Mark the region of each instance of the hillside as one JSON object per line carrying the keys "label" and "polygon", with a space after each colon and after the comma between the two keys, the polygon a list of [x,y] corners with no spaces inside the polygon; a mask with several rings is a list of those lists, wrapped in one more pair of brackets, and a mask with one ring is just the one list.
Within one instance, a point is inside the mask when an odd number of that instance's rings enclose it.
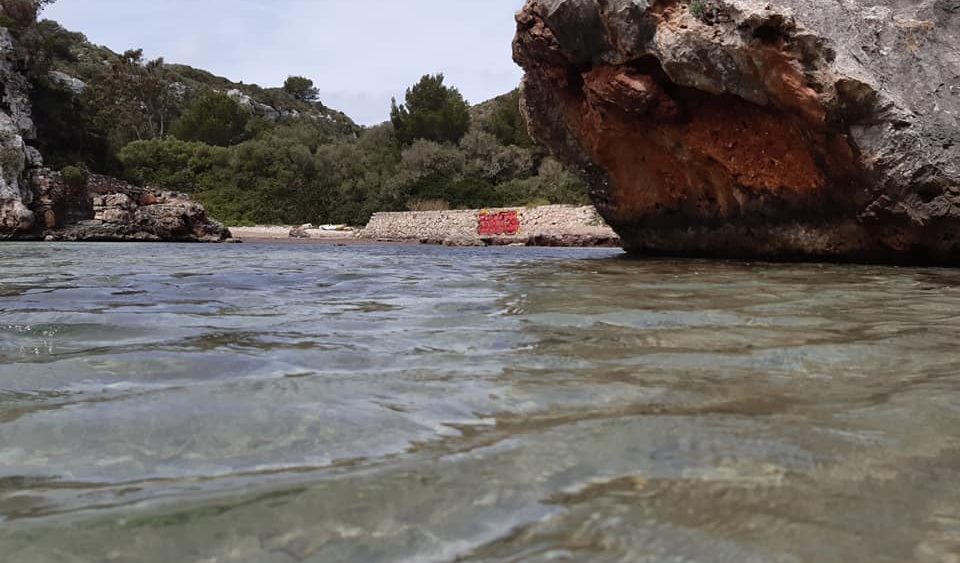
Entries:
{"label": "hillside", "polygon": [[[54,21],[44,20],[38,23],[38,29],[44,37],[47,59],[41,62],[45,74],[34,78],[33,106],[37,115],[38,143],[49,164],[60,167],[83,161],[105,172],[120,172],[110,157],[122,147],[105,147],[104,140],[120,145],[155,135],[131,134],[116,124],[108,123],[102,113],[116,109],[121,100],[104,100],[98,89],[115,86],[114,74],[133,60],[147,69],[155,61],[144,61],[138,51],[119,53],[89,42],[83,34],[67,30]],[[225,94],[249,111],[253,119],[247,137],[255,137],[257,132],[275,125],[308,124],[317,137],[326,139],[357,135],[361,128],[343,113],[327,107],[318,100],[297,99],[282,87],[270,88],[236,82],[190,66],[163,62],[152,76],[140,77],[141,87],[149,87],[146,81],[155,77],[167,92],[161,108],[156,108],[168,125],[173,124],[198,100],[210,95]],[[82,131],[93,142],[79,143],[68,136]],[[161,138],[170,130],[154,132]],[[107,108],[105,101],[114,102]]]}
{"label": "hillside", "polygon": [[342,112],[325,106],[309,79],[292,75],[283,86],[267,87],[235,81],[189,66],[145,59],[139,49],[118,53],[45,19],[37,24],[38,43],[30,74],[38,147],[49,167],[109,174],[138,184],[189,193],[205,205],[213,215],[229,224],[329,222],[363,224],[373,212],[554,203],[586,203],[585,187],[531,140],[519,114],[517,91],[468,108],[456,88],[445,84],[442,75],[427,76],[394,106],[394,123],[362,128]]}

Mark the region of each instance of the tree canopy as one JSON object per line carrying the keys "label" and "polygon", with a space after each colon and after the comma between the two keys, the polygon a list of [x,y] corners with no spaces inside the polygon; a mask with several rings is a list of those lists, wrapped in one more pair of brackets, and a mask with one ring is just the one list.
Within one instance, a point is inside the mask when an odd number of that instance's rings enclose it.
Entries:
{"label": "tree canopy", "polygon": [[246,128],[251,116],[250,112],[227,95],[215,91],[199,97],[186,110],[175,124],[172,131],[174,136],[185,141],[198,141],[209,145],[225,147],[233,145],[245,140]]}
{"label": "tree canopy", "polygon": [[419,139],[423,139],[440,143],[459,143],[470,128],[471,118],[468,105],[457,88],[444,86],[444,74],[424,75],[417,84],[407,90],[404,104],[397,104],[396,99],[392,100],[391,118],[397,137],[403,145],[408,145]]}
{"label": "tree canopy", "polygon": [[526,122],[520,111],[520,93],[519,89],[497,99],[492,115],[486,129],[495,136],[502,143],[506,145],[514,145],[522,147],[531,147],[535,144],[528,134]]}
{"label": "tree canopy", "polygon": [[37,15],[47,6],[54,3],[57,0],[0,0],[0,15],[3,19],[0,23],[5,27],[13,27],[16,29],[22,29],[33,25],[36,21]]}
{"label": "tree canopy", "polygon": [[162,58],[149,61],[144,59],[142,49],[125,51],[101,79],[84,92],[90,104],[98,109],[98,116],[106,128],[124,140],[140,140],[161,137],[166,134],[170,115],[175,102],[172,83]]}
{"label": "tree canopy", "polygon": [[301,101],[314,102],[319,99],[319,91],[315,86],[313,81],[307,78],[300,76],[289,76],[284,83],[283,89],[294,98]]}

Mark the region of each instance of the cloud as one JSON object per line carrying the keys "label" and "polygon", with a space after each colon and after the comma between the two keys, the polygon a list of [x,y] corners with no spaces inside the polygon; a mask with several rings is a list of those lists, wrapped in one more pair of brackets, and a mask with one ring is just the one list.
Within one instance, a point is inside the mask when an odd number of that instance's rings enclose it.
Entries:
{"label": "cloud", "polygon": [[168,61],[187,64],[236,80],[268,86],[280,85],[289,74],[310,76],[316,83],[327,105],[343,110],[363,124],[375,124],[388,118],[390,97],[401,97],[406,88],[427,73],[441,72],[473,102],[482,101],[516,87],[522,73],[511,61],[511,41],[515,27],[513,17],[523,0],[385,0],[360,2],[350,0],[62,0],[47,10],[45,16],[59,21],[67,28],[87,34],[92,41],[118,51],[142,46],[149,57],[164,56]]}

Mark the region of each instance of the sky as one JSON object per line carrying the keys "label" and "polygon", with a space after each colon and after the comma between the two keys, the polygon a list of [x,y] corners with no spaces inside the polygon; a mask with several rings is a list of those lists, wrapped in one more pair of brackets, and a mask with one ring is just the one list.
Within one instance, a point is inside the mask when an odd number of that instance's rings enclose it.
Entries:
{"label": "sky", "polygon": [[44,12],[44,17],[58,21],[69,30],[82,32],[93,42],[119,52],[132,48],[143,48],[148,58],[163,57],[169,62],[191,65],[234,80],[268,87],[281,85],[288,75],[304,75],[314,80],[326,105],[345,112],[359,123],[369,125],[388,120],[391,97],[402,99],[405,90],[424,74],[443,72],[449,85],[457,86],[470,103],[479,103],[517,87],[522,73],[511,60],[511,42],[515,30],[514,15],[522,6],[524,0],[59,0]]}

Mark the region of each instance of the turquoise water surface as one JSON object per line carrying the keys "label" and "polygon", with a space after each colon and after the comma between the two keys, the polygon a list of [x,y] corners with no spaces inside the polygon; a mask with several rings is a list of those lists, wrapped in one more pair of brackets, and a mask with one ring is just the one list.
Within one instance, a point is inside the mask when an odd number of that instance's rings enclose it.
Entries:
{"label": "turquoise water surface", "polygon": [[5,244],[0,249],[0,561],[23,562],[714,562],[958,562],[960,554],[960,271],[626,259],[617,250],[457,249],[418,246]]}

